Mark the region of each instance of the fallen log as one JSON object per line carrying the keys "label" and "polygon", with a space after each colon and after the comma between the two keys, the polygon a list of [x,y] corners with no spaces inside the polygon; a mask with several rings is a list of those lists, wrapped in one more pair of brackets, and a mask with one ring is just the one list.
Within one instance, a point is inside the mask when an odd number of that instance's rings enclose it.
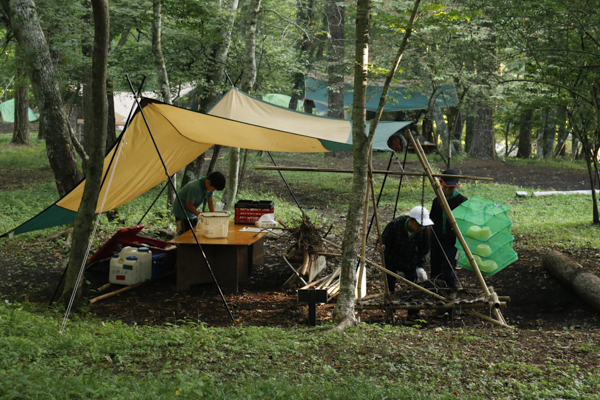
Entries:
{"label": "fallen log", "polygon": [[600,312],[600,278],[584,269],[581,265],[573,261],[563,254],[557,251],[551,250],[543,254],[542,263],[543,267],[560,281],[569,287],[586,302]]}

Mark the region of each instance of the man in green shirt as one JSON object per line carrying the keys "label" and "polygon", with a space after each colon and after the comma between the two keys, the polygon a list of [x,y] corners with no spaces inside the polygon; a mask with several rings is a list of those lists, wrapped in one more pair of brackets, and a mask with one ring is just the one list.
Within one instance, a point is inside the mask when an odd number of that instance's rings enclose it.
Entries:
{"label": "man in green shirt", "polygon": [[224,190],[226,180],[222,173],[218,172],[214,172],[209,175],[190,182],[177,192],[184,208],[182,209],[180,202],[176,200],[173,207],[177,223],[177,234],[180,235],[192,228],[195,227],[198,221],[199,209],[203,210],[205,205],[208,204],[209,211],[214,211],[214,203],[213,198],[215,190]]}

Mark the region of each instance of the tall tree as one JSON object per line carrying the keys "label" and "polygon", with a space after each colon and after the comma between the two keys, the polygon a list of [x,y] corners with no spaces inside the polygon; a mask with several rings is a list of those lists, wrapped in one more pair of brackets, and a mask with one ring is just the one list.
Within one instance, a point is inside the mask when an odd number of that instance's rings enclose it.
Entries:
{"label": "tall tree", "polygon": [[531,143],[532,135],[532,128],[533,110],[529,109],[521,110],[519,130],[519,141],[517,153],[518,158],[528,159],[531,155],[532,147]]}
{"label": "tall tree", "polygon": [[28,87],[27,76],[24,64],[20,63],[17,69],[15,80],[14,118],[13,135],[11,143],[20,145],[29,144],[30,142],[28,126],[28,107],[29,103],[28,98]]}
{"label": "tall tree", "polygon": [[90,142],[89,160],[86,166],[86,177],[84,190],[74,226],[73,238],[63,293],[59,301],[64,304],[68,303],[74,291],[76,295],[76,300],[81,298],[81,275],[83,271],[90,245],[90,238],[102,181],[107,126],[106,74],[109,40],[109,17],[108,0],[91,0],[93,9],[94,31],[92,66],[92,105],[93,109],[91,122],[93,127],[92,133],[89,137]]}
{"label": "tall tree", "polygon": [[[162,4],[162,0],[153,0],[153,16],[154,16],[152,24],[152,52],[154,56],[158,78],[159,91],[163,102],[167,104],[172,104],[170,88],[167,70],[165,64],[165,60],[162,48],[162,11],[161,13]],[[176,196],[174,188],[177,181],[177,175],[176,171],[170,171],[171,175],[170,179],[174,183],[168,186],[167,195],[167,203],[170,205],[174,203]]]}
{"label": "tall tree", "polygon": [[343,329],[356,323],[355,314],[356,265],[357,253],[361,223],[361,215],[366,216],[362,210],[367,210],[367,183],[373,139],[386,102],[390,86],[397,70],[411,34],[421,0],[415,0],[409,20],[406,25],[405,32],[386,79],[375,115],[370,124],[370,129],[367,135],[365,122],[370,33],[370,16],[371,0],[357,0],[356,25],[356,37],[354,71],[354,92],[352,116],[353,154],[353,165],[352,194],[350,198],[342,246],[342,256],[340,278],[340,290],[334,313],[334,320],[339,324],[338,328]]}
{"label": "tall tree", "polygon": [[[297,9],[296,20],[297,25],[305,28],[314,25],[314,17],[316,4],[316,0],[296,0]],[[299,101],[303,100],[305,95],[305,77],[307,68],[306,70],[299,70],[294,74],[293,81],[293,92],[288,107],[295,110]],[[298,41],[297,46],[298,51],[297,56],[300,60],[309,59],[314,55],[315,45],[313,39],[306,29],[303,32],[302,39]]]}
{"label": "tall tree", "polygon": [[557,143],[554,154],[554,157],[565,156],[566,152],[565,145],[570,132],[567,128],[567,114],[566,105],[564,102],[560,102],[557,108],[557,112],[556,121],[558,127],[557,132]]}
{"label": "tall tree", "polygon": [[[250,94],[255,83],[257,74],[256,57],[256,38],[258,26],[258,15],[261,5],[261,0],[250,0],[246,25],[245,48],[245,54],[244,67],[241,82],[241,90]],[[229,152],[229,164],[227,186],[223,198],[224,205],[223,210],[228,211],[233,207],[237,194],[240,175],[240,148],[232,147]]]}
{"label": "tall tree", "polygon": [[469,156],[476,158],[487,159],[496,159],[494,127],[494,111],[492,106],[486,102],[481,101],[476,103],[475,102],[473,134],[468,151]]}
{"label": "tall tree", "polygon": [[371,0],[357,0],[356,19],[356,37],[354,67],[354,87],[352,117],[353,155],[353,167],[352,194],[350,198],[342,246],[342,255],[340,279],[340,290],[334,311],[334,320],[342,327],[356,324],[355,313],[356,260],[358,255],[359,235],[361,224],[361,211],[366,200],[367,186],[367,156],[370,149],[370,144],[367,138],[365,115],[366,111],[366,97],[370,34],[369,36],[370,21],[369,17],[371,5]]}
{"label": "tall tree", "polygon": [[329,41],[328,64],[327,70],[328,74],[328,117],[344,119],[344,80],[346,68],[344,45],[345,47],[345,4],[335,0],[327,0],[328,12],[328,20],[330,43]]}
{"label": "tall tree", "polygon": [[[211,54],[210,61],[207,68],[208,72],[205,80],[210,83],[206,88],[205,92],[198,106],[198,111],[207,112],[213,107],[222,95],[226,73],[227,58],[230,50],[232,39],[232,33],[240,0],[230,0],[227,4],[225,17],[220,29],[219,36],[222,40],[214,44],[211,50]],[[191,181],[201,176],[201,171],[197,168],[202,166],[204,160],[204,156],[200,156],[200,158],[191,163],[186,167],[182,181],[182,186]],[[216,160],[220,150],[220,146],[213,146],[213,159]]]}
{"label": "tall tree", "polygon": [[63,196],[82,180],[83,175],[78,168],[69,134],[68,121],[64,113],[63,104],[58,85],[54,66],[44,34],[39,23],[34,0],[10,0],[11,18],[11,24],[23,55],[23,59],[29,70],[29,74],[40,111],[39,131],[46,140],[46,147],[50,165],[53,171],[59,195]]}

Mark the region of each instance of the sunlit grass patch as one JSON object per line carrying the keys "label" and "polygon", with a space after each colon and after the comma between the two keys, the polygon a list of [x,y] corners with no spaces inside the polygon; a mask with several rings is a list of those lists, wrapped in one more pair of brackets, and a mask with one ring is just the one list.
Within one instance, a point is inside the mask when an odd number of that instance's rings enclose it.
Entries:
{"label": "sunlit grass patch", "polygon": [[5,167],[20,168],[30,170],[49,168],[49,161],[46,153],[45,142],[37,140],[37,133],[30,133],[31,143],[28,145],[18,146],[10,144],[12,138],[12,134],[0,134],[0,168]]}

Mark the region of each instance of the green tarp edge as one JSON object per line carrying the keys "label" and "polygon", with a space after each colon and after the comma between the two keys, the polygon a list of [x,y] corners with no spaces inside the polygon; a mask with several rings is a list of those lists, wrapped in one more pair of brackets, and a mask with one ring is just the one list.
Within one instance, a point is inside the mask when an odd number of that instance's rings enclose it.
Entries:
{"label": "green tarp edge", "polygon": [[53,204],[41,213],[11,231],[4,234],[0,237],[11,237],[14,235],[25,233],[37,230],[49,228],[75,222],[77,213]]}

